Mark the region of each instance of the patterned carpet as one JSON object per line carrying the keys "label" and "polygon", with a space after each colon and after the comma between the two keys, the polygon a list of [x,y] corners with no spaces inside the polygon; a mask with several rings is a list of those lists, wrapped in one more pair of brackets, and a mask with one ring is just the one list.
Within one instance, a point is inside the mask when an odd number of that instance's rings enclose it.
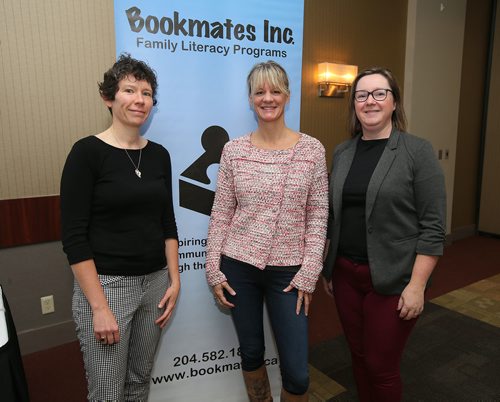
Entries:
{"label": "patterned carpet", "polygon": [[[500,327],[500,239],[482,236],[474,236],[448,244],[433,277],[433,285],[427,293],[431,299],[411,336],[402,361],[402,370],[404,385],[404,402],[477,402],[500,401]],[[357,400],[351,370],[350,356],[335,311],[334,302],[319,288],[314,297],[310,323],[310,339],[312,347],[310,357],[311,377],[310,402],[353,402]],[[82,360],[78,342],[74,341],[57,347],[23,356],[23,361],[28,380],[32,402],[85,402],[86,387]]]}
{"label": "patterned carpet", "polygon": [[[445,402],[500,401],[500,288],[500,274],[499,274],[435,298],[426,304],[425,310],[409,340],[402,362],[402,373],[404,385],[404,402]],[[315,370],[311,372],[311,401],[345,402],[357,401],[355,387],[351,371],[350,357],[344,337],[340,336],[330,341],[323,342],[311,350],[310,362]],[[322,375],[322,381],[314,380],[318,372]]]}
{"label": "patterned carpet", "polygon": [[432,302],[441,306],[495,326],[500,328],[500,274],[480,281],[465,287],[448,293],[432,300]]}

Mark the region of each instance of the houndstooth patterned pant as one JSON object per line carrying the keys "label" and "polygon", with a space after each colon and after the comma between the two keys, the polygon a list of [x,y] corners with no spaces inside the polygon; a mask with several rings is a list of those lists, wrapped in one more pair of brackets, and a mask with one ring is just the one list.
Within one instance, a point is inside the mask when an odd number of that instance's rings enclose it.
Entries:
{"label": "houndstooth patterned pant", "polygon": [[72,307],[78,337],[84,361],[88,385],[88,401],[146,401],[149,393],[150,375],[153,366],[155,353],[162,331],[154,322],[162,312],[157,307],[169,284],[167,271],[164,269],[147,275],[137,276],[98,275],[110,308],[114,314],[118,323],[120,334],[120,341],[112,345],[101,344],[94,336],[92,314],[90,306],[83,292],[75,279]]}

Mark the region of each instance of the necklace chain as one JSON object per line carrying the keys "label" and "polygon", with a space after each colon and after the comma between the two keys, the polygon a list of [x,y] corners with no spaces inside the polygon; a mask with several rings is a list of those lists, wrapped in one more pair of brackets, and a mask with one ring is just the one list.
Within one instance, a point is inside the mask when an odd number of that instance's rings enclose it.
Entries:
{"label": "necklace chain", "polygon": [[142,155],[142,148],[139,149],[139,157],[137,165],[134,162],[132,158],[125,147],[122,146],[115,135],[113,130],[111,128],[111,132],[113,137],[117,143],[125,152],[128,158],[132,164],[135,170],[134,171],[136,175],[140,178],[141,178],[141,174],[142,174],[139,168],[140,168],[141,159]]}

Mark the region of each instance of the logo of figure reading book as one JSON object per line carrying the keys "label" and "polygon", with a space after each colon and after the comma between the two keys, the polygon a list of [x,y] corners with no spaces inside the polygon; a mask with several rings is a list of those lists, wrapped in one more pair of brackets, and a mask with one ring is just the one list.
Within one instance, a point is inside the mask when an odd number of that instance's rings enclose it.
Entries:
{"label": "logo of figure reading book", "polygon": [[189,182],[179,178],[179,194],[180,206],[209,216],[211,211],[214,200],[215,192],[205,187],[192,183],[192,181],[207,185],[212,183],[207,174],[208,167],[215,163],[219,163],[224,145],[229,141],[229,136],[226,130],[219,126],[209,126],[203,133],[201,137],[201,143],[205,151],[202,155],[189,166],[186,170],[181,173],[181,176],[190,180]]}

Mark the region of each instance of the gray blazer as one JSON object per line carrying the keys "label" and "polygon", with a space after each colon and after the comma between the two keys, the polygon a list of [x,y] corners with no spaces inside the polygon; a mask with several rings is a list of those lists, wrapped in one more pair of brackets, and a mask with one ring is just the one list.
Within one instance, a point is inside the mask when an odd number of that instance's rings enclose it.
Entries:
{"label": "gray blazer", "polygon": [[[366,233],[369,264],[374,288],[381,294],[400,294],[410,280],[415,259],[417,254],[442,256],[445,236],[446,202],[444,176],[430,143],[424,139],[393,129],[386,146],[369,182],[366,195]],[[343,186],[355,154],[359,135],[337,146],[334,152],[332,173],[330,180],[330,217],[328,231],[330,245],[322,274],[329,280],[336,261],[341,223]]]}

